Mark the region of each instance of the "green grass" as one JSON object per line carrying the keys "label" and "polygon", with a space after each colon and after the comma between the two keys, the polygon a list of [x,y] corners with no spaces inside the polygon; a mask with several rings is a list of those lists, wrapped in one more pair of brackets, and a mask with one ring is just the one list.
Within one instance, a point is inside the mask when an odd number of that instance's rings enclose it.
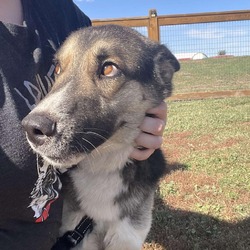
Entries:
{"label": "green grass", "polygon": [[[188,152],[182,159],[188,165],[192,166],[198,171],[202,170],[208,172],[226,173],[224,167],[228,166],[227,172],[231,171],[230,166],[234,167],[235,172],[238,167],[244,174],[244,168],[250,163],[250,134],[249,130],[250,120],[250,97],[244,98],[210,99],[200,101],[178,102],[173,102],[169,104],[168,125],[168,129],[166,132],[166,137],[168,134],[189,132],[188,139],[190,143],[186,145]],[[169,145],[166,141],[166,147]],[[237,168],[235,168],[235,164],[237,164]]]}
{"label": "green grass", "polygon": [[212,99],[192,101],[170,101],[168,107],[168,127],[165,132],[163,149],[168,159],[170,168],[172,172],[161,181],[157,195],[154,213],[154,222],[145,249],[171,249],[175,250],[184,249],[240,249],[245,250],[250,248],[250,240],[249,236],[250,224],[249,220],[250,212],[250,97],[237,97],[222,99]]}
{"label": "green grass", "polygon": [[216,58],[211,58],[200,60],[195,60],[181,61],[181,70],[175,75],[174,80],[175,86],[174,93],[204,92],[210,91],[229,90],[250,89],[250,70],[250,56],[246,56],[244,57],[238,57]]}

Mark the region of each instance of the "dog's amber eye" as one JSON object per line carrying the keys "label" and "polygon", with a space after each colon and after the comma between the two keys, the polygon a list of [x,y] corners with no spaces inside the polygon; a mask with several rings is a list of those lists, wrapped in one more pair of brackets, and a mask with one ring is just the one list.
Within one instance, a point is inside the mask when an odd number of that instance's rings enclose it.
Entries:
{"label": "dog's amber eye", "polygon": [[61,72],[61,67],[59,63],[57,63],[55,67],[55,74],[59,75]]}
{"label": "dog's amber eye", "polygon": [[104,76],[111,77],[111,76],[115,76],[118,72],[119,71],[117,67],[114,64],[108,63],[103,66],[101,74]]}

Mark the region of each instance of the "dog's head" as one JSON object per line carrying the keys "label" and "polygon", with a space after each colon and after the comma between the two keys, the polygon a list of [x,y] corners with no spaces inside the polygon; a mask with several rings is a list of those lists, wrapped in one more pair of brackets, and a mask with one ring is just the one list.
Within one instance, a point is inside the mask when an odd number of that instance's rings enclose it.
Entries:
{"label": "dog's head", "polygon": [[68,38],[56,54],[55,82],[51,91],[22,122],[27,134],[27,138],[33,149],[51,163],[55,165],[69,165],[76,164],[92,151],[97,151],[101,154],[104,148],[111,151],[117,147],[123,147],[132,148],[133,142],[139,131],[138,127],[141,123],[147,109],[154,107],[171,94],[172,88],[172,78],[175,71],[179,70],[179,63],[169,50],[164,46],[149,40],[132,29],[119,26],[109,25],[105,26],[85,28],[74,33]]}

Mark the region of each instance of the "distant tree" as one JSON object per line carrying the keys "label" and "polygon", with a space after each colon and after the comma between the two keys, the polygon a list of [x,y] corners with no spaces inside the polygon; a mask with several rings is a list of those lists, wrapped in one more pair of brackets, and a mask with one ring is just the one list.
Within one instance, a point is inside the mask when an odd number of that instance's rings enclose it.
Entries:
{"label": "distant tree", "polygon": [[226,55],[226,51],[225,50],[221,50],[217,52],[219,53],[218,54],[219,56]]}

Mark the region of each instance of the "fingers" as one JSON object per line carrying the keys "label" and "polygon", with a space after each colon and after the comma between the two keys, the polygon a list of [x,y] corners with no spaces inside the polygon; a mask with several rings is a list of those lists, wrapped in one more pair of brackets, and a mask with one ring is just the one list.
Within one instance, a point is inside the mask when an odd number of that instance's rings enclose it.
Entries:
{"label": "fingers", "polygon": [[148,159],[154,152],[156,150],[152,149],[148,149],[140,150],[141,149],[134,148],[134,149],[131,154],[130,157],[133,159],[140,161]]}
{"label": "fingers", "polygon": [[167,104],[164,102],[163,101],[160,105],[147,111],[147,113],[153,116],[154,117],[146,116],[144,119],[140,127],[141,131],[147,133],[158,136],[162,136],[165,128],[167,116]]}
{"label": "fingers", "polygon": [[148,114],[153,115],[158,118],[162,120],[166,123],[167,111],[167,106],[166,102],[162,102],[160,105],[154,108],[148,110],[147,112]]}
{"label": "fingers", "polygon": [[161,136],[163,135],[163,132],[165,128],[165,121],[158,118],[146,117],[145,117],[143,122],[141,126],[140,127],[141,131],[152,134],[152,135]]}
{"label": "fingers", "polygon": [[162,137],[165,127],[167,116],[167,106],[165,102],[162,102],[160,105],[154,108],[148,110],[147,113],[151,116],[146,116],[143,121],[140,127],[141,131],[141,132],[136,139],[135,142],[137,146],[134,149],[130,156],[132,158],[139,161],[144,160],[148,158],[154,153],[155,149],[160,148],[163,141]]}
{"label": "fingers", "polygon": [[[162,137],[163,136],[157,136],[149,134],[144,133],[140,133],[140,134],[136,139],[135,141],[137,145],[141,145],[133,149],[132,153],[130,155],[131,158],[140,161],[148,159],[153,153],[154,153],[155,149],[160,148],[161,145],[163,140]],[[141,147],[142,147],[142,149],[138,149]]]}
{"label": "fingers", "polygon": [[149,134],[144,133],[140,133],[138,137],[135,140],[136,145],[139,145],[137,146],[142,147],[148,149],[156,149],[160,147],[163,141],[163,140],[162,136],[157,136]]}

